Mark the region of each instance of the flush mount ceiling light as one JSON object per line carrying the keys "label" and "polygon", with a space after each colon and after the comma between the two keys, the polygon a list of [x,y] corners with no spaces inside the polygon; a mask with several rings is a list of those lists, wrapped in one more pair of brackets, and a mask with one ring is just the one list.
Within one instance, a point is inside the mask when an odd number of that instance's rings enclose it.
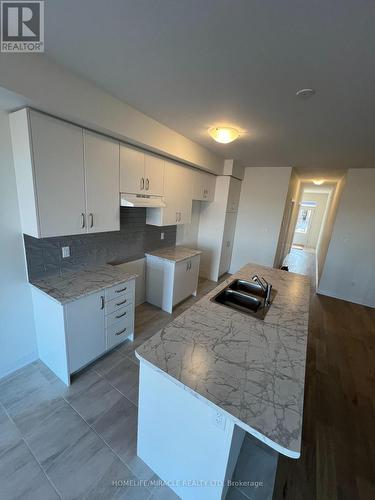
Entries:
{"label": "flush mount ceiling light", "polygon": [[325,181],[322,179],[314,179],[313,182],[314,184],[319,186],[323,184]]}
{"label": "flush mount ceiling light", "polygon": [[316,91],[314,89],[310,88],[303,88],[305,89],[301,89],[296,92],[296,96],[303,99],[307,99],[315,95]]}
{"label": "flush mount ceiling light", "polygon": [[237,129],[230,127],[213,127],[208,130],[208,132],[213,139],[217,142],[225,144],[232,142],[238,138],[240,134],[240,133]]}

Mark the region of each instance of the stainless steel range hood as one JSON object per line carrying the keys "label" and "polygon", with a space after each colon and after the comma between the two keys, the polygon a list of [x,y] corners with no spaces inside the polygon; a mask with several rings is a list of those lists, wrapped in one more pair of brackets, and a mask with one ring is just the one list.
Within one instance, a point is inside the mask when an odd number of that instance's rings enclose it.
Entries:
{"label": "stainless steel range hood", "polygon": [[127,193],[121,193],[120,201],[120,205],[126,207],[135,207],[158,208],[162,208],[166,207],[162,197],[158,196],[146,195],[139,195]]}

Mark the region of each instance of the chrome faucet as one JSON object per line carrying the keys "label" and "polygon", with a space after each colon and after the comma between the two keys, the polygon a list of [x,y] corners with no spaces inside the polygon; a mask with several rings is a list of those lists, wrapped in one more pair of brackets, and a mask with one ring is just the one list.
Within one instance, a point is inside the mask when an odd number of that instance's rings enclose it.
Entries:
{"label": "chrome faucet", "polygon": [[257,274],[252,277],[252,280],[260,285],[262,289],[265,294],[264,307],[265,307],[270,304],[271,293],[272,289],[272,285],[268,283],[266,279],[264,277],[260,278]]}

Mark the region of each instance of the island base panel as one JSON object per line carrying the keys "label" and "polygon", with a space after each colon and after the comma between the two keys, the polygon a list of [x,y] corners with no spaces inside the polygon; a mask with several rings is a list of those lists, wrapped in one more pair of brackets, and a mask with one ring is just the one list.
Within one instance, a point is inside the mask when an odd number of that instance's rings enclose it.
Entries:
{"label": "island base panel", "polygon": [[185,500],[220,500],[224,499],[238,459],[245,433],[221,412],[195,396],[191,391],[176,383],[160,371],[141,360],[140,365],[140,381],[137,454],[179,496]]}

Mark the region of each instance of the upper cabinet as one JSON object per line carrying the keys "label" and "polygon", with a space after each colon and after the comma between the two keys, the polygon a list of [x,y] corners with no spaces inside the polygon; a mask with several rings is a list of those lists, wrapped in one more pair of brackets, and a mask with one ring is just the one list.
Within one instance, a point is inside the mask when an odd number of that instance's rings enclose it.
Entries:
{"label": "upper cabinet", "polygon": [[86,202],[87,232],[93,232],[115,231],[120,229],[119,217],[119,143],[115,141],[89,131],[84,130],[84,159],[86,183]]}
{"label": "upper cabinet", "polygon": [[212,202],[214,200],[216,180],[216,176],[198,171],[192,171],[193,179],[193,200],[196,200]]}
{"label": "upper cabinet", "polygon": [[70,235],[90,232],[119,230],[119,144],[85,131],[79,127],[30,109],[23,109],[10,115],[10,123],[22,227],[23,232],[37,238]]}
{"label": "upper cabinet", "polygon": [[192,200],[192,186],[193,182],[191,169],[166,161],[165,164],[164,189],[164,199],[166,206],[165,208],[151,208],[147,209],[147,214],[146,223],[152,225],[161,226],[187,224],[191,222]]}
{"label": "upper cabinet", "polygon": [[120,149],[120,191],[126,193],[163,196],[164,192],[164,160],[160,158],[147,153],[142,152],[121,144]]}
{"label": "upper cabinet", "polygon": [[241,181],[235,178],[231,177],[229,177],[230,180],[229,185],[228,196],[227,207],[226,211],[229,212],[238,212],[238,208],[239,204],[241,188]]}

